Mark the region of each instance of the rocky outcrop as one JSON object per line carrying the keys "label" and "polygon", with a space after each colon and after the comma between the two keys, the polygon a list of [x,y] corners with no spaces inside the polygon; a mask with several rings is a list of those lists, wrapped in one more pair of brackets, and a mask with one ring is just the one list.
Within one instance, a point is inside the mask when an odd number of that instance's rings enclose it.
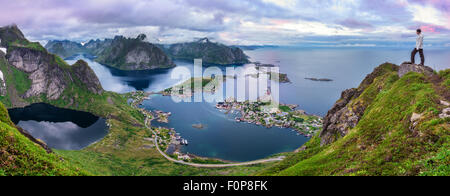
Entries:
{"label": "rocky outcrop", "polygon": [[3,27],[0,28],[0,39],[2,40],[0,43],[0,47],[4,47],[7,48],[11,42],[18,41],[27,41],[25,38],[25,37],[22,32],[21,32],[17,26],[18,25],[12,24],[14,25],[11,25]]}
{"label": "rocky outcrop", "polygon": [[49,100],[53,100],[58,99],[63,92],[67,85],[68,81],[64,80],[70,76],[65,70],[57,64],[54,56],[45,52],[35,50],[27,48],[17,48],[12,51],[10,51],[6,57],[10,65],[14,66],[20,70],[25,72],[29,74],[29,79],[32,81],[31,88],[25,93],[24,98],[27,98],[40,95],[41,94],[46,94]]}
{"label": "rocky outcrop", "polygon": [[48,153],[53,153],[53,152],[50,147],[46,146],[48,145],[42,141],[38,139],[37,139],[31,135],[28,131],[24,129],[19,126],[14,126],[20,133],[31,141],[40,146]]}
{"label": "rocky outcrop", "polygon": [[29,78],[32,81],[31,88],[25,93],[24,98],[28,98],[45,94],[49,100],[56,100],[61,96],[68,85],[75,82],[80,81],[79,85],[84,86],[91,92],[97,94],[101,94],[103,90],[98,78],[90,67],[83,61],[79,61],[72,66],[64,64],[62,65],[58,63],[56,57],[53,55],[48,53],[27,48],[18,48],[8,53],[7,57],[9,64],[30,75]]}
{"label": "rocky outcrop", "polygon": [[421,73],[425,74],[426,76],[430,76],[434,74],[434,70],[431,68],[427,66],[420,65],[414,64],[409,63],[411,62],[405,62],[400,65],[398,73],[399,77],[403,77],[406,74],[410,72],[414,72]]}
{"label": "rocky outcrop", "polygon": [[320,135],[321,139],[321,144],[329,144],[346,135],[349,129],[353,128],[359,120],[360,116],[357,116],[353,111],[349,110],[347,106],[354,96],[358,93],[356,88],[352,88],[354,89],[349,89],[342,92],[341,97],[334,105],[330,111],[327,114],[324,119],[323,130]]}
{"label": "rocky outcrop", "polygon": [[[91,68],[84,61],[78,61],[75,65],[71,66],[67,64],[58,57],[48,52],[38,43],[32,43],[25,39],[19,29],[15,26],[9,26],[0,28],[0,38],[8,40],[7,45],[10,49],[5,57],[7,66],[12,66],[26,74],[31,81],[31,85],[21,97],[24,98],[29,98],[34,97],[41,98],[44,94],[48,100],[56,100],[60,98],[68,88],[70,85],[71,89],[86,89],[92,93],[99,94],[103,92],[103,90],[97,77]],[[13,72],[3,73],[6,74],[13,74]],[[19,84],[23,86],[27,84]]]}
{"label": "rocky outcrop", "polygon": [[72,72],[86,87],[89,91],[96,94],[100,94],[104,91],[100,83],[100,82],[95,73],[88,65],[85,61],[79,60],[75,63],[75,64],[71,66]]}
{"label": "rocky outcrop", "polygon": [[[371,100],[359,99],[361,95],[374,81],[374,79],[384,74],[390,70],[398,71],[398,66],[389,63],[385,63],[374,70],[371,74],[367,75],[358,88],[354,88],[343,91],[340,98],[333,106],[328,112],[324,119],[323,129],[320,135],[321,139],[321,145],[326,145],[332,143],[338,139],[347,135],[348,131],[356,126],[363,115],[365,111]],[[382,89],[378,89],[379,92]]]}
{"label": "rocky outcrop", "polygon": [[242,64],[249,63],[248,57],[240,48],[227,46],[222,44],[218,43],[211,42],[208,38],[204,38],[197,41],[193,42],[173,44],[166,50],[168,54],[174,58],[178,59],[191,60],[201,58],[204,63],[211,64],[227,65],[232,64]]}
{"label": "rocky outcrop", "polygon": [[448,108],[444,108],[442,112],[442,113],[439,114],[439,117],[443,119],[448,118],[450,118],[450,107]]}

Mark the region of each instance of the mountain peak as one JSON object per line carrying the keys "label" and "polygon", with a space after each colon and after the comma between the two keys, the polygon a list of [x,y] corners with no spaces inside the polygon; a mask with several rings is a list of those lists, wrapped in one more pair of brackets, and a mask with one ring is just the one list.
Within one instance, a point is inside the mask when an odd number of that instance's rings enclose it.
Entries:
{"label": "mountain peak", "polygon": [[11,24],[13,25],[3,26],[5,27],[0,27],[0,38],[2,41],[0,46],[8,47],[9,43],[16,41],[17,40],[23,41],[21,40],[26,40],[23,34],[16,24]]}
{"label": "mountain peak", "polygon": [[401,77],[410,72],[413,72],[422,73],[428,76],[429,76],[433,75],[434,71],[433,69],[427,66],[420,65],[409,63],[411,62],[405,62],[400,65],[399,71],[398,73],[399,77]]}
{"label": "mountain peak", "polygon": [[144,34],[139,34],[137,37],[138,40],[143,41],[148,37]]}
{"label": "mountain peak", "polygon": [[204,38],[202,38],[197,41],[197,42],[202,43],[208,43],[211,41],[206,37]]}

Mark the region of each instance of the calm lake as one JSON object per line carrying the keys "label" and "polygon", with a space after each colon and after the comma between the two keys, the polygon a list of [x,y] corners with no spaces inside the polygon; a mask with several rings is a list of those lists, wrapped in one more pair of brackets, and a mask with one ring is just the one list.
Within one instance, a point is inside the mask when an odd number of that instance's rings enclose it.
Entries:
{"label": "calm lake", "polygon": [[[342,91],[349,88],[357,87],[364,77],[380,64],[387,62],[399,64],[409,59],[410,49],[376,48],[281,48],[265,48],[244,51],[252,61],[273,64],[279,66],[282,73],[287,73],[291,83],[280,84],[280,102],[288,104],[295,104],[310,114],[325,115],[339,97]],[[146,109],[157,109],[172,113],[169,124],[156,124],[156,126],[164,126],[173,128],[189,141],[189,145],[183,148],[183,151],[203,156],[213,157],[235,161],[245,161],[263,158],[280,152],[291,151],[301,146],[308,139],[295,133],[288,129],[273,128],[269,129],[256,125],[233,122],[234,114],[226,114],[214,108],[214,103],[174,103],[170,97],[154,96],[142,104]],[[85,60],[95,72],[106,90],[122,93],[137,90],[157,92],[170,87],[189,78],[189,76],[178,79],[171,79],[171,74],[175,69],[142,72],[122,71],[96,63],[90,59],[80,55],[74,58],[65,60],[71,65],[79,59]],[[450,56],[450,50],[445,49],[430,49],[425,51],[427,65],[437,70],[449,68]],[[175,61],[178,67],[193,71],[193,62]],[[306,77],[323,78],[331,78],[333,82],[318,82],[305,80]],[[202,123],[207,127],[201,130],[193,128],[192,124]]]}
{"label": "calm lake", "polygon": [[47,104],[34,104],[24,108],[17,108],[8,110],[11,120],[17,125],[28,131],[32,136],[43,141],[51,148],[65,150],[80,150],[103,138],[108,132],[108,128],[105,119],[100,118],[95,116],[90,113],[58,108]]}

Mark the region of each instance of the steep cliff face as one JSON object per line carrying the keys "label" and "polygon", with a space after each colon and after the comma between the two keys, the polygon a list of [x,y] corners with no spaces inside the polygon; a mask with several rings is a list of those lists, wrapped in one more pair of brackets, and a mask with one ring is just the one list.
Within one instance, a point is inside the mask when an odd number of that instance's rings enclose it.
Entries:
{"label": "steep cliff face", "polygon": [[364,79],[358,88],[350,89],[343,92],[341,97],[325,117],[323,130],[320,134],[314,137],[299,150],[275,166],[263,171],[260,175],[450,175],[450,169],[448,164],[450,160],[450,119],[447,114],[450,110],[449,98],[450,100],[450,69],[444,70],[437,73],[429,68],[405,63],[400,66],[387,63],[378,67]]}
{"label": "steep cliff face", "polygon": [[9,64],[26,73],[29,74],[29,78],[32,82],[31,88],[25,93],[24,98],[27,98],[35,96],[39,96],[41,94],[46,94],[48,99],[53,100],[58,99],[61,95],[66,87],[68,82],[70,82],[65,79],[70,78],[70,74],[57,64],[54,56],[47,53],[26,48],[18,48],[9,52],[6,57],[8,60]]}
{"label": "steep cliff face", "polygon": [[[0,29],[0,38],[3,40],[8,40],[8,42],[4,42],[8,48],[8,52],[3,59],[0,67],[5,76],[6,83],[12,85],[8,85],[8,93],[9,101],[13,102],[21,99],[25,102],[30,99],[39,99],[43,96],[49,100],[56,100],[62,97],[66,91],[71,90],[75,87],[81,90],[86,88],[89,93],[99,94],[103,92],[98,79],[92,70],[88,67],[86,63],[78,62],[73,66],[67,65],[63,60],[56,56],[47,52],[39,43],[33,43],[23,38],[23,34],[18,30],[16,26],[7,26]],[[15,37],[19,40],[11,39]],[[14,32],[18,35],[13,36]]]}
{"label": "steep cliff face", "polygon": [[[387,63],[376,68],[371,74],[367,75],[358,88],[349,89],[342,92],[341,97],[327,114],[324,119],[324,123],[323,130],[320,135],[321,139],[321,144],[324,145],[332,143],[346,135],[347,135],[348,131],[356,126],[365,111],[367,106],[374,100],[377,95],[383,88],[383,84],[388,77],[387,73],[398,70],[398,66]],[[362,94],[370,85],[373,85],[371,90],[362,96]],[[377,77],[379,81],[374,81]],[[380,77],[384,75],[387,77]]]}
{"label": "steep cliff face", "polygon": [[167,68],[175,66],[171,59],[159,48],[152,44],[144,41],[138,37],[133,39],[131,38],[126,38],[122,36],[116,36],[111,42],[110,44],[103,44],[102,48],[104,49],[95,54],[98,62],[105,64],[124,70],[147,70],[161,68]]}
{"label": "steep cliff face", "polygon": [[204,63],[224,65],[233,64],[242,64],[249,63],[248,57],[244,53],[240,48],[226,46],[222,44],[216,43],[211,42],[208,38],[204,38],[194,42],[174,44],[170,46],[167,50],[168,54],[177,59],[192,60],[198,58],[202,58]]}
{"label": "steep cliff face", "polygon": [[123,70],[149,70],[153,69],[174,67],[175,65],[169,57],[158,47],[150,43],[144,41],[146,36],[142,34],[135,38],[126,38],[122,36],[115,36],[114,39],[96,40],[91,40],[83,46],[77,43],[68,41],[52,41],[47,44],[46,47],[49,51],[59,55],[64,58],[77,54],[82,53],[90,54],[96,57],[96,61],[103,64]]}

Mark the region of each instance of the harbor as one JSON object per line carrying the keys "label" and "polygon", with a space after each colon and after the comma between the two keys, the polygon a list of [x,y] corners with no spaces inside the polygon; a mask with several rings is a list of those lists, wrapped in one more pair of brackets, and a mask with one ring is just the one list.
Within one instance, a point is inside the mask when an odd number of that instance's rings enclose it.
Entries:
{"label": "harbor", "polygon": [[313,137],[322,127],[322,118],[318,116],[305,114],[307,113],[302,110],[294,110],[299,106],[295,105],[286,105],[282,104],[277,107],[271,107],[268,103],[260,102],[251,102],[247,101],[243,102],[229,101],[221,102],[216,104],[216,108],[222,111],[226,111],[228,113],[236,113],[241,114],[234,118],[236,122],[254,124],[270,128],[275,126],[282,128],[290,128],[307,137]]}

